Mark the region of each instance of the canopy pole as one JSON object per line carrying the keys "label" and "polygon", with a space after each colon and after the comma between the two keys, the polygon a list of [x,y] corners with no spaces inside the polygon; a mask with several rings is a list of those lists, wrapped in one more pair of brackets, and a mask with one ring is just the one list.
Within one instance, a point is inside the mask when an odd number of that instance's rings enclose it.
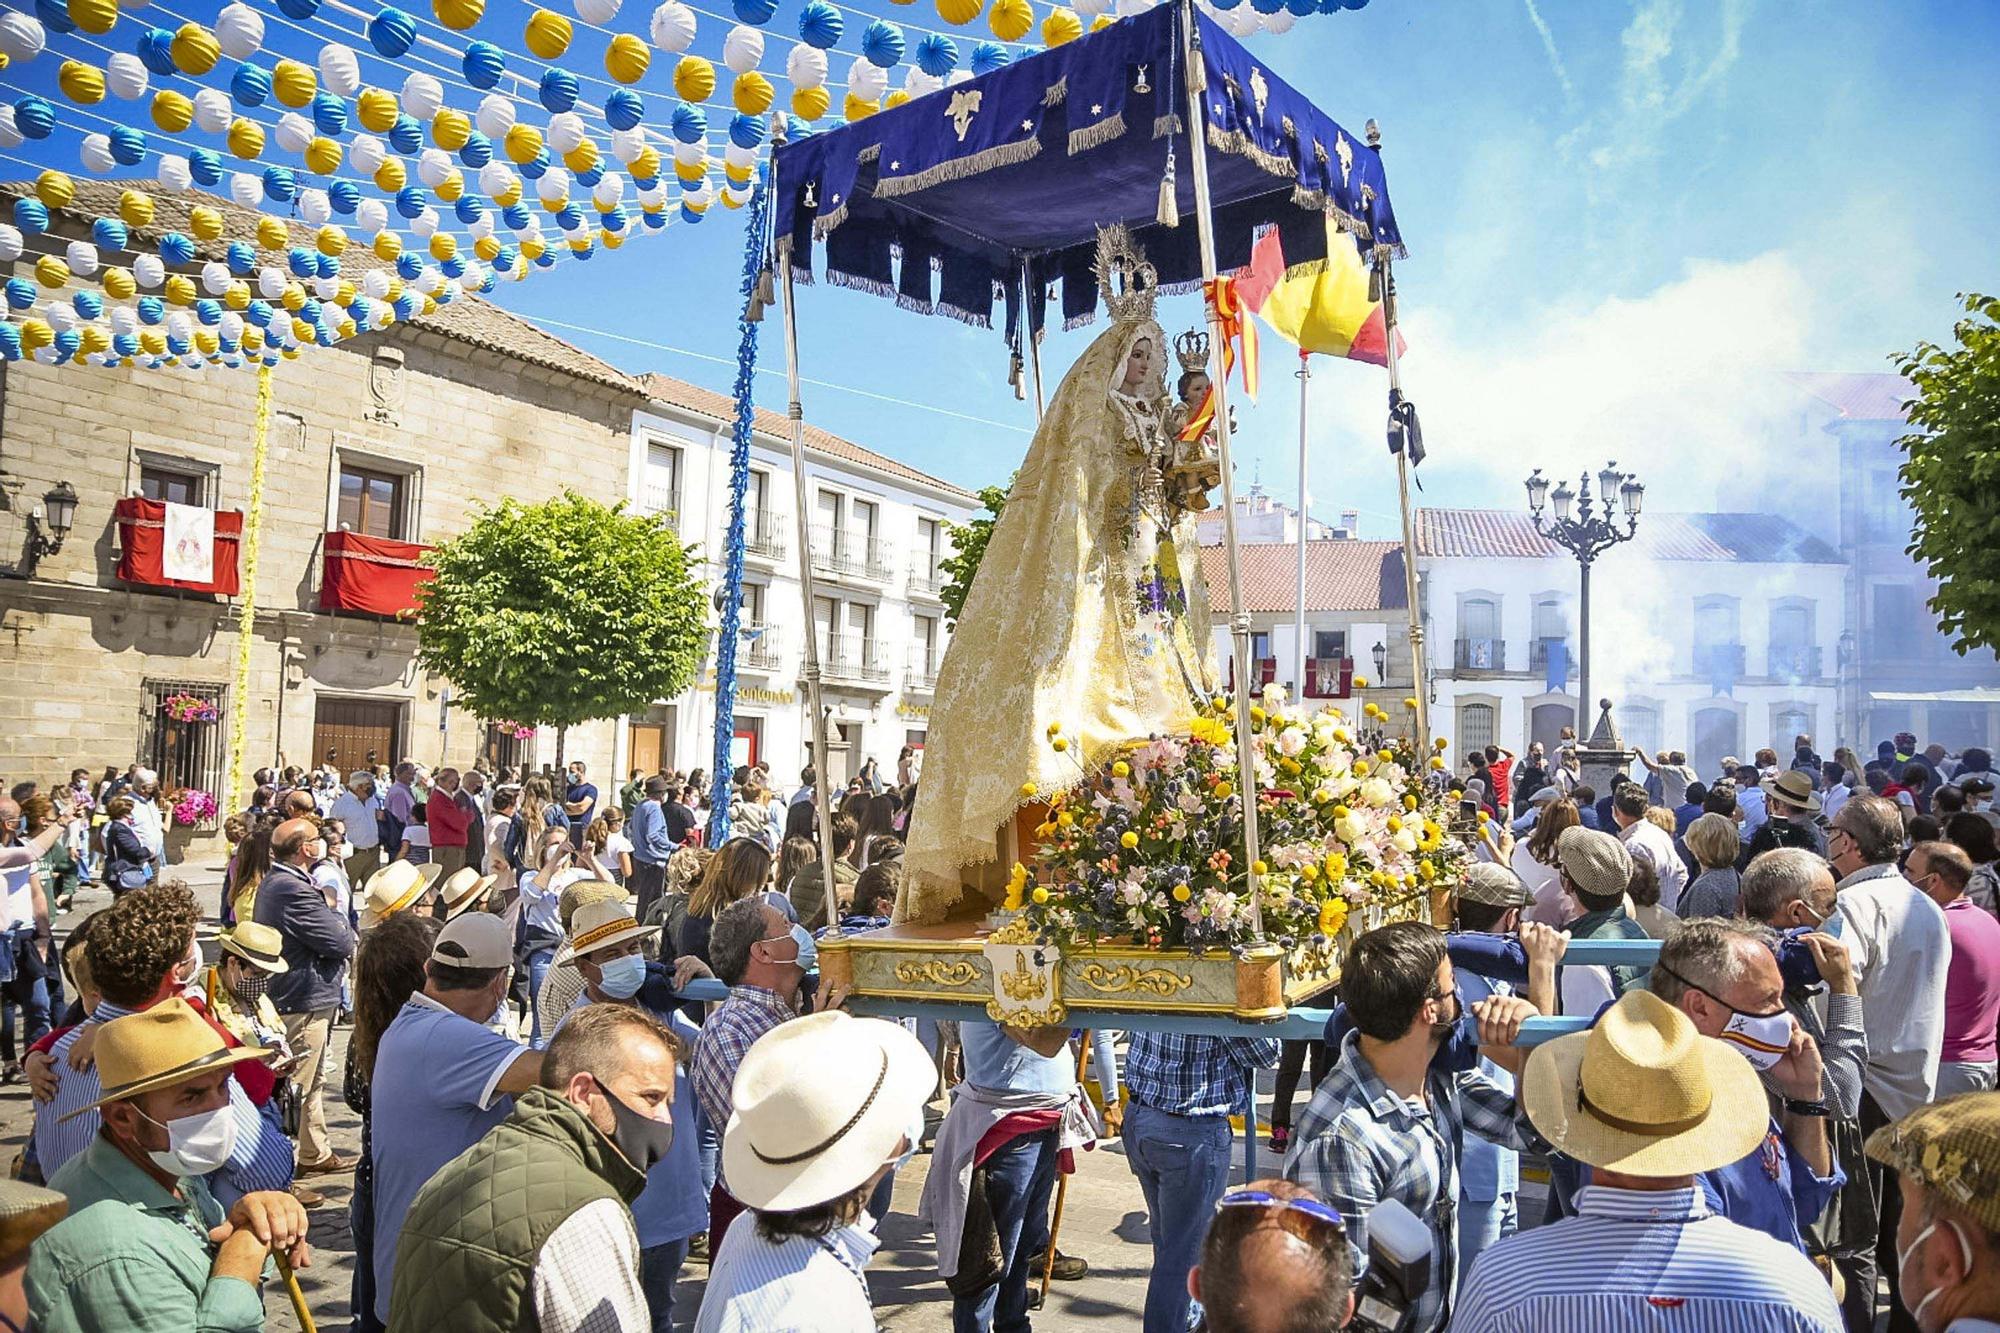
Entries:
{"label": "canopy pole", "polygon": [[1037,332],[1030,327],[1029,306],[1029,295],[1031,282],[1029,262],[1024,259],[1021,269],[1022,309],[1021,336],[1025,349],[1027,363],[1032,377],[1037,424],[1041,421],[1045,413],[1045,395]]}
{"label": "canopy pole", "polygon": [[[778,290],[782,304],[795,505],[799,530],[798,557],[805,626],[803,672],[810,727],[817,832],[819,836],[821,876],[829,938],[839,938],[836,884],[833,871],[835,861],[826,716],[822,700],[822,669],[817,633],[816,588],[812,567],[809,489],[807,481],[790,237],[776,238],[775,262],[779,271]],[[784,141],[783,117],[775,117],[774,149]],[[779,187],[775,151],[773,151],[770,188],[774,197]]]}
{"label": "canopy pole", "polygon": [[1302,699],[1306,683],[1307,635],[1305,594],[1308,529],[1308,389],[1310,377],[1309,353],[1301,348],[1297,374],[1300,384],[1298,430],[1298,520],[1295,617],[1295,687]]}
{"label": "canopy pole", "polygon": [[[1410,488],[1410,467],[1407,442],[1396,453],[1404,569],[1412,664],[1416,738],[1420,751],[1432,745],[1428,672],[1422,609],[1420,604],[1414,517]],[[1397,301],[1390,257],[1385,248],[1377,250],[1377,259],[1380,269],[1386,345],[1386,362],[1392,399],[1401,402],[1397,341]]]}
{"label": "canopy pole", "polygon": [[1224,351],[1227,329],[1215,297],[1217,264],[1211,194],[1206,157],[1206,77],[1193,0],[1179,0],[1179,16],[1184,59],[1187,133],[1194,191],[1194,206],[1210,336],[1209,359],[1221,480],[1224,533],[1230,597],[1235,707],[1235,730],[1240,790],[1236,793],[1243,820],[1246,860],[1244,868],[1253,940],[1263,940],[1255,770],[1253,762],[1250,675],[1258,669],[1250,657],[1250,617],[1244,608],[1231,455],[1231,420],[1227,404]]}

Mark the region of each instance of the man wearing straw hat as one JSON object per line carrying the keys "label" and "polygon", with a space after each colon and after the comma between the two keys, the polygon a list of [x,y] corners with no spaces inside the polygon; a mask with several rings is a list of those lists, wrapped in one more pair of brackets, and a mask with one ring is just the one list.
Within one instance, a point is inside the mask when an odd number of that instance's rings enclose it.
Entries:
{"label": "man wearing straw hat", "polygon": [[1749,1062],[1721,1041],[1701,1035],[1687,1015],[1647,991],[1635,991],[1618,1000],[1588,1032],[1560,1038],[1532,1050],[1521,1080],[1521,1101],[1535,1128],[1555,1149],[1592,1167],[1593,1181],[1576,1199],[1577,1214],[1500,1242],[1484,1252],[1464,1284],[1453,1326],[1474,1333],[1522,1333],[1585,1328],[1599,1332],[1725,1329],[1738,1333],[1842,1333],[1842,1318],[1827,1282],[1800,1250],[1712,1213],[1695,1177],[1753,1154],[1767,1132],[1768,1116],[1763,1088]]}
{"label": "man wearing straw hat", "polygon": [[1762,779],[1759,785],[1766,795],[1769,818],[1755,833],[1746,845],[1738,862],[1739,870],[1763,852],[1782,848],[1800,848],[1824,857],[1827,851],[1827,837],[1813,817],[1821,810],[1821,798],[1815,793],[1811,775],[1793,767],[1771,778]]}
{"label": "man wearing straw hat", "polygon": [[359,917],[360,929],[365,932],[398,912],[422,907],[443,868],[435,862],[420,864],[395,859],[369,875],[363,887]]}
{"label": "man wearing straw hat", "polygon": [[61,1194],[24,1181],[0,1180],[0,1324],[10,1333],[26,1333],[30,1314],[24,1287],[25,1271],[33,1243],[66,1216],[69,1201]]}
{"label": "man wearing straw hat", "polygon": [[1867,1156],[1894,1171],[1903,1204],[1895,1239],[1902,1303],[1922,1333],[1992,1333],[2000,1328],[2000,1093],[1976,1092],[1935,1103],[1873,1133],[1866,1143]]}
{"label": "man wearing straw hat", "polygon": [[33,1326],[42,1333],[142,1333],[190,1330],[262,1330],[265,1316],[257,1282],[272,1254],[287,1256],[294,1268],[308,1263],[306,1211],[291,1195],[274,1191],[245,1194],[226,1215],[200,1178],[229,1159],[236,1132],[228,1087],[233,1066],[268,1054],[259,1047],[229,1047],[186,1001],[175,998],[105,1025],[94,1048],[103,1094],[91,1108],[101,1114],[101,1129],[88,1148],[58,1171],[51,1186],[68,1198],[72,1213],[37,1242],[25,1275]]}

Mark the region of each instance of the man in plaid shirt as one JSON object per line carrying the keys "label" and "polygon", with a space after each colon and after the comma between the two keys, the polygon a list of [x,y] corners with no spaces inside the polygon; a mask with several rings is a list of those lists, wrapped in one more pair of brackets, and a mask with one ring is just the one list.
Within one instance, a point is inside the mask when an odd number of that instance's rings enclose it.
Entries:
{"label": "man in plaid shirt", "polygon": [[1175,1033],[1138,1032],[1130,1040],[1125,1077],[1129,1107],[1124,1116],[1123,1137],[1128,1163],[1141,1183],[1155,1255],[1144,1311],[1144,1333],[1184,1333],[1190,1323],[1187,1275],[1198,1259],[1202,1240],[1227,1181],[1233,1136],[1228,1115],[1250,1109],[1250,1082],[1256,1069],[1275,1066],[1281,1046],[1275,1038],[1218,1037]]}
{"label": "man in plaid shirt", "polygon": [[[1433,1249],[1429,1284],[1415,1299],[1398,1333],[1429,1333],[1444,1326],[1458,1275],[1456,1209],[1460,1194],[1459,1153],[1466,1131],[1517,1151],[1537,1151],[1541,1144],[1517,1109],[1514,1094],[1470,1062],[1464,1069],[1446,1069],[1433,1059],[1466,1012],[1459,999],[1443,933],[1424,923],[1401,921],[1361,936],[1343,966],[1343,1001],[1356,1028],[1343,1041],[1336,1065],[1316,1091],[1298,1125],[1282,1174],[1323,1196],[1347,1218],[1357,1285],[1367,1266],[1367,1213],[1382,1199],[1393,1198],[1429,1224]],[[1526,1053],[1513,1047],[1522,1020],[1539,1012],[1527,999],[1495,995],[1474,1007],[1482,1055],[1516,1075]],[[1555,992],[1554,966],[1565,941],[1547,926],[1531,923],[1520,931],[1530,962],[1529,995],[1545,1000]]]}

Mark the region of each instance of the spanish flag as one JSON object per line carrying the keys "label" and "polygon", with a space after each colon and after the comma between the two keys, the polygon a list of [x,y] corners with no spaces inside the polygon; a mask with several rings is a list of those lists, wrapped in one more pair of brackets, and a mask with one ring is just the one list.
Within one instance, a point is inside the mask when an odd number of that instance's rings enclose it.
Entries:
{"label": "spanish flag", "polygon": [[[1386,366],[1385,320],[1381,303],[1369,300],[1369,275],[1356,250],[1352,238],[1329,223],[1325,267],[1288,277],[1278,230],[1273,227],[1255,242],[1248,271],[1238,280],[1237,289],[1247,305],[1277,334],[1303,351]],[[1397,352],[1402,356],[1407,345],[1398,332]]]}

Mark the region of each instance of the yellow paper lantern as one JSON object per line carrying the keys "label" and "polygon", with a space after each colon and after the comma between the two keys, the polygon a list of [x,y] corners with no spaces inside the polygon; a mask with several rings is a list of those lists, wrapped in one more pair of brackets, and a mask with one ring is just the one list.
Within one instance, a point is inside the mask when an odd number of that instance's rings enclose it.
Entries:
{"label": "yellow paper lantern", "polygon": [[754,168],[749,164],[738,165],[732,162],[726,162],[724,170],[726,179],[733,183],[740,184],[747,184],[751,181]]}
{"label": "yellow paper lantern", "polygon": [[343,230],[335,225],[326,225],[318,229],[315,238],[315,246],[321,254],[338,257],[346,250],[347,238]]}
{"label": "yellow paper lantern", "polygon": [[937,0],[937,11],[945,21],[954,25],[963,25],[968,24],[978,17],[983,7],[983,0]]}
{"label": "yellow paper lantern", "polygon": [[503,209],[511,207],[519,202],[523,196],[523,187],[519,180],[515,179],[503,190],[499,193],[491,196],[494,203]]}
{"label": "yellow paper lantern", "polygon": [[1076,39],[1083,34],[1082,18],[1073,10],[1064,6],[1055,6],[1041,25],[1042,43],[1047,47],[1054,47]]}
{"label": "yellow paper lantern", "polygon": [[302,308],[307,298],[307,294],[302,284],[292,280],[286,284],[281,294],[280,303],[284,309],[295,314]]}
{"label": "yellow paper lantern", "polygon": [[429,238],[428,249],[431,257],[441,263],[452,259],[457,253],[456,240],[451,233],[441,231],[435,233]]}
{"label": "yellow paper lantern", "polygon": [[989,28],[1001,41],[1016,42],[1033,27],[1033,12],[1029,0],[994,0],[988,12]]}
{"label": "yellow paper lantern", "polygon": [[509,160],[517,164],[527,164],[537,157],[543,146],[543,137],[539,129],[529,124],[518,122],[508,129],[503,139],[503,149]]}
{"label": "yellow paper lantern", "polygon": [[242,117],[232,122],[227,134],[227,143],[230,150],[237,157],[249,160],[258,158],[265,147],[265,136],[262,127],[255,122]]}
{"label": "yellow paper lantern", "polygon": [[48,209],[57,210],[67,207],[74,198],[75,188],[73,180],[65,173],[49,168],[38,175],[35,185],[35,195]]}
{"label": "yellow paper lantern", "polygon": [[68,15],[77,27],[94,34],[108,33],[115,27],[118,16],[117,0],[68,0]]}
{"label": "yellow paper lantern", "polygon": [[102,101],[105,95],[105,83],[103,70],[82,61],[65,60],[58,70],[58,86],[66,97],[79,104],[93,105]]}
{"label": "yellow paper lantern", "polygon": [[826,115],[830,107],[830,93],[824,85],[815,87],[794,89],[791,99],[792,112],[803,120],[812,121]]}
{"label": "yellow paper lantern", "polygon": [[844,97],[843,114],[847,121],[854,122],[873,114],[881,109],[878,102],[862,99],[850,93]]}
{"label": "yellow paper lantern", "polygon": [[677,62],[673,78],[674,91],[683,101],[698,104],[706,101],[714,92],[716,80],[714,67],[710,61],[698,55],[686,55]]}
{"label": "yellow paper lantern", "polygon": [[910,99],[908,92],[903,89],[894,89],[885,97],[883,104],[886,109],[891,109],[906,104]]}
{"label": "yellow paper lantern", "polygon": [[658,214],[663,212],[665,208],[664,201],[642,201],[641,206],[642,213],[649,214]]}
{"label": "yellow paper lantern", "polygon": [[400,238],[396,233],[385,230],[377,235],[372,242],[372,249],[377,258],[387,262],[392,262],[399,257],[402,251],[402,244]]}
{"label": "yellow paper lantern", "polygon": [[428,316],[435,314],[438,308],[435,298],[426,294],[422,299],[421,315]]}
{"label": "yellow paper lantern", "polygon": [[30,317],[21,321],[20,326],[21,339],[24,349],[31,352],[52,344],[54,336],[53,329],[43,319]]}
{"label": "yellow paper lantern", "polygon": [[525,28],[524,39],[531,53],[544,60],[556,60],[568,49],[573,35],[572,25],[566,17],[546,9],[537,9],[530,16]]}
{"label": "yellow paper lantern", "polygon": [[222,299],[226,307],[232,310],[241,311],[247,308],[252,295],[248,283],[238,278],[230,282],[226,288]]}
{"label": "yellow paper lantern", "polygon": [[434,193],[441,202],[456,203],[464,193],[464,180],[462,172],[454,167],[435,188]]}
{"label": "yellow paper lantern", "polygon": [[332,139],[317,136],[309,142],[304,154],[305,165],[314,173],[325,175],[334,173],[341,164],[343,153],[342,145]]}
{"label": "yellow paper lantern", "polygon": [[624,234],[606,229],[600,229],[598,234],[600,242],[608,249],[616,249],[621,247],[624,241]]}
{"label": "yellow paper lantern", "polygon": [[362,89],[357,100],[357,112],[359,120],[364,129],[377,134],[385,134],[395,125],[400,109],[396,96],[388,90],[376,87]]}
{"label": "yellow paper lantern", "polygon": [[287,346],[281,350],[280,355],[282,360],[291,361],[299,359],[300,354],[300,349],[294,346]]}
{"label": "yellow paper lantern", "polygon": [[527,238],[520,242],[520,251],[524,259],[532,262],[539,259],[546,251],[545,243],[541,239]]}
{"label": "yellow paper lantern", "polygon": [[274,250],[286,247],[289,243],[290,237],[289,229],[283,220],[272,216],[266,215],[260,217],[256,225],[256,236],[258,247],[267,250]]}
{"label": "yellow paper lantern", "polygon": [[465,31],[476,25],[483,16],[484,0],[433,0],[434,13],[440,24],[455,31]]}
{"label": "yellow paper lantern", "polygon": [[450,152],[455,152],[464,147],[471,133],[471,122],[464,112],[446,106],[438,112],[431,123],[431,136],[436,146]]}
{"label": "yellow paper lantern", "polygon": [[224,220],[220,212],[215,208],[204,205],[197,205],[190,209],[189,231],[199,240],[208,241],[216,240],[223,234]]}
{"label": "yellow paper lantern", "polygon": [[405,286],[402,280],[396,277],[391,277],[388,282],[388,286],[385,295],[385,299],[390,302],[394,302],[402,296]]}
{"label": "yellow paper lantern", "polygon": [[245,328],[241,336],[241,344],[246,351],[254,353],[261,351],[264,345],[264,335],[262,330],[254,326],[250,326]]}
{"label": "yellow paper lantern", "polygon": [[273,73],[273,94],[282,105],[295,108],[306,106],[317,92],[317,74],[311,67],[300,62],[288,59],[278,61]]}
{"label": "yellow paper lantern", "polygon": [[475,256],[484,262],[491,263],[498,255],[502,247],[499,241],[492,234],[475,239],[473,248]]}
{"label": "yellow paper lantern", "polygon": [[601,161],[600,152],[594,140],[585,138],[571,151],[563,156],[564,164],[573,172],[582,173],[590,170]]}
{"label": "yellow paper lantern", "polygon": [[179,133],[188,129],[193,119],[193,105],[191,99],[176,90],[161,90],[154,95],[151,104],[151,116],[157,127],[169,133]]}
{"label": "yellow paper lantern", "polygon": [[747,196],[738,197],[728,192],[724,192],[721,197],[725,207],[732,210],[739,209],[748,201]]}
{"label": "yellow paper lantern", "polygon": [[674,172],[677,179],[685,183],[691,183],[703,180],[706,174],[706,168],[704,163],[686,163],[676,160],[674,164]]}
{"label": "yellow paper lantern", "polygon": [[344,317],[337,323],[335,331],[337,339],[345,339],[354,337],[357,332],[357,326],[351,317]]}
{"label": "yellow paper lantern", "polygon": [[592,241],[586,236],[572,236],[568,242],[569,249],[574,253],[580,254],[589,252],[593,247]]}
{"label": "yellow paper lantern", "polygon": [[650,48],[636,34],[620,33],[613,37],[606,50],[605,68],[615,81],[625,84],[635,83],[645,75],[650,63]]}
{"label": "yellow paper lantern", "polygon": [[45,255],[36,260],[35,271],[37,279],[43,286],[58,290],[68,284],[71,275],[69,267],[62,258],[52,255]]}
{"label": "yellow paper lantern", "polygon": [[294,338],[297,342],[310,344],[316,340],[317,334],[313,325],[301,318],[294,318],[291,327]]}
{"label": "yellow paper lantern", "polygon": [[633,159],[629,165],[630,174],[635,179],[645,179],[656,178],[660,173],[661,159],[656,148],[648,142]]}
{"label": "yellow paper lantern", "polygon": [[194,342],[197,350],[205,354],[213,355],[219,351],[219,335],[215,330],[208,328],[200,328],[195,331]]}
{"label": "yellow paper lantern", "polygon": [[171,274],[166,278],[163,293],[169,303],[181,306],[191,305],[199,296],[199,291],[193,279],[184,274]]}
{"label": "yellow paper lantern", "polygon": [[739,111],[747,115],[761,115],[768,111],[775,97],[775,89],[768,77],[759,71],[751,70],[738,75],[732,85],[732,102]]}
{"label": "yellow paper lantern", "polygon": [[1090,30],[1094,33],[1109,27],[1115,20],[1110,14],[1100,13],[1093,18]]}
{"label": "yellow paper lantern", "polygon": [[344,307],[351,305],[357,297],[357,288],[351,280],[342,278],[336,289],[335,304]]}
{"label": "yellow paper lantern", "polygon": [[170,43],[169,53],[175,65],[183,72],[197,77],[205,75],[213,69],[220,57],[220,46],[214,34],[198,23],[188,22],[178,29]]}
{"label": "yellow paper lantern", "polygon": [[406,169],[401,159],[391,157],[384,160],[374,174],[374,181],[377,187],[385,193],[393,194],[404,188],[407,180]]}
{"label": "yellow paper lantern", "polygon": [[80,342],[80,350],[86,354],[94,354],[108,349],[111,341],[109,332],[101,325],[94,323],[86,323],[79,328]]}
{"label": "yellow paper lantern", "polygon": [[[139,337],[142,350],[152,356],[162,355],[166,349],[166,340],[164,332],[155,328],[141,330]],[[27,331],[24,325],[24,336]]]}
{"label": "yellow paper lantern", "polygon": [[149,225],[154,217],[154,203],[150,194],[134,189],[127,189],[121,193],[118,206],[119,216],[131,227],[143,227]]}
{"label": "yellow paper lantern", "polygon": [[128,300],[137,293],[136,281],[129,269],[119,266],[104,269],[101,279],[105,294],[116,300]]}

